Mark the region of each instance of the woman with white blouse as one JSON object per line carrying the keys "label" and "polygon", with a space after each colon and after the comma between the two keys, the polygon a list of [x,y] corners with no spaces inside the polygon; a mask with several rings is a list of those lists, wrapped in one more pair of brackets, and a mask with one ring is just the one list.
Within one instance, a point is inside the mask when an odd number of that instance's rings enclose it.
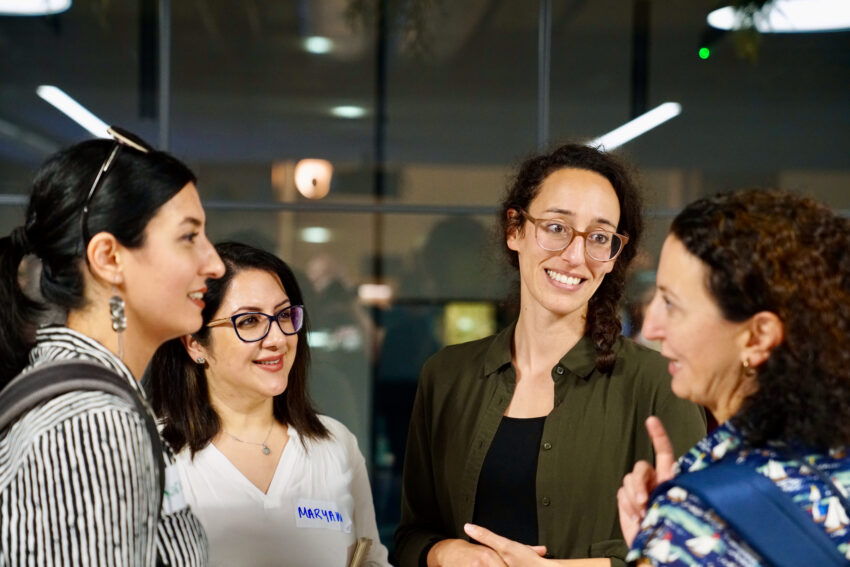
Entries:
{"label": "woman with white blouse", "polygon": [[365,461],[351,432],[337,420],[317,414],[308,397],[306,385],[309,363],[306,316],[300,289],[289,267],[273,254],[236,242],[215,246],[226,265],[225,277],[208,283],[202,330],[165,345],[154,356],[151,372],[154,407],[164,423],[163,435],[179,452],[177,458],[185,496],[208,532],[211,565],[268,565],[345,567],[350,562],[358,538],[373,540],[365,565],[387,566],[387,550],[379,541]]}

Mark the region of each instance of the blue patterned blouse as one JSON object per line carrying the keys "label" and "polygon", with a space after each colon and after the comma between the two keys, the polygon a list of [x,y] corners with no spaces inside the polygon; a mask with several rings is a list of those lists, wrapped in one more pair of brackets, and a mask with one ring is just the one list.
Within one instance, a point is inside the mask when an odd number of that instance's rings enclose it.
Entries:
{"label": "blue patterned blouse", "polygon": [[[781,456],[777,450],[781,445],[753,448],[747,445],[732,424],[726,422],[702,440],[678,461],[676,472],[703,470],[723,458],[735,458],[736,464],[754,469],[768,477],[823,528],[841,553],[850,561],[850,519],[830,487],[810,470],[814,465],[828,475],[846,498],[850,493],[850,460],[845,449],[833,450],[826,454],[804,454],[801,461]],[[643,559],[653,565],[689,566],[696,565],[714,565],[728,567],[747,567],[765,565],[765,561],[755,552],[695,495],[677,486],[653,499],[626,561],[633,562]]]}

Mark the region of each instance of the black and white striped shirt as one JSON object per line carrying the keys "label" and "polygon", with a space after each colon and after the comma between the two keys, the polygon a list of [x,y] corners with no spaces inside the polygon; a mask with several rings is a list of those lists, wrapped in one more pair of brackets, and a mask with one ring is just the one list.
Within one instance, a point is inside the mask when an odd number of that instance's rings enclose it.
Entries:
{"label": "black and white striped shirt", "polygon": [[[82,391],[61,395],[34,408],[0,435],[0,567],[31,565],[45,566],[142,565],[202,566],[207,564],[207,540],[201,524],[188,507],[173,512],[165,505],[157,511],[159,486],[154,472],[157,467],[145,424],[132,405],[106,392]],[[125,365],[104,347],[88,337],[64,327],[50,327],[37,331],[37,344],[30,353],[31,368],[52,360],[81,359],[97,362],[128,379],[143,400],[146,395]],[[175,463],[172,452],[163,440],[166,468]]]}

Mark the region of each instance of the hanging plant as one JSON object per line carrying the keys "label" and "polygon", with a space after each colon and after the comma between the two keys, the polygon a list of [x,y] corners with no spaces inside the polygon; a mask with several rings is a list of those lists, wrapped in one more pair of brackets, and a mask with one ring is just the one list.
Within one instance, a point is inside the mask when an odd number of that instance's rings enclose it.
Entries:
{"label": "hanging plant", "polygon": [[739,57],[753,64],[757,62],[762,39],[762,35],[757,26],[757,20],[769,12],[775,0],[733,0],[727,4],[736,10],[740,18],[740,27],[732,32],[736,52]]}
{"label": "hanging plant", "polygon": [[435,36],[433,28],[436,20],[431,14],[436,11],[443,13],[445,0],[348,0],[345,15],[352,29],[372,27],[375,23],[379,9],[387,10],[385,16],[391,43],[397,44],[402,51],[418,58],[427,58],[431,53]]}

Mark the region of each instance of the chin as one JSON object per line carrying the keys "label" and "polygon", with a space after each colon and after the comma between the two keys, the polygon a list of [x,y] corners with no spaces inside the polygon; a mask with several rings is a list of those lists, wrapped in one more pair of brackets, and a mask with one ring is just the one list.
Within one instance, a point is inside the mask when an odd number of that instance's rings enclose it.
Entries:
{"label": "chin", "polygon": [[689,390],[684,383],[683,385],[681,379],[674,378],[671,383],[671,390],[677,397],[699,403],[692,399],[689,394]]}

